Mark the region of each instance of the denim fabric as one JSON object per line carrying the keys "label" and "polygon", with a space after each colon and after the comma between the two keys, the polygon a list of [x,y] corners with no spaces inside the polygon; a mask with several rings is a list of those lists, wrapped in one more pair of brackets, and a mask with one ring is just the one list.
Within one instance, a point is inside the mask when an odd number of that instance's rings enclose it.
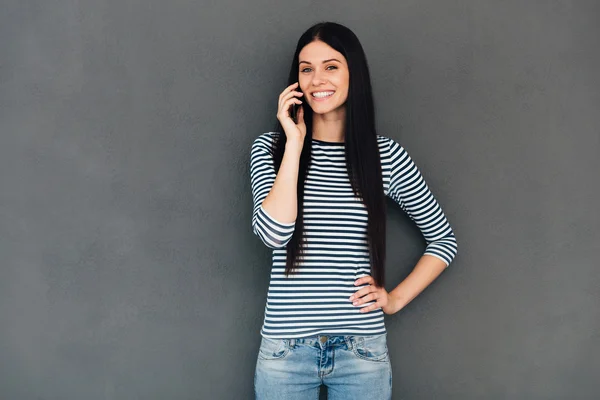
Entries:
{"label": "denim fabric", "polygon": [[391,399],[392,383],[392,375],[391,364],[387,346],[387,333],[369,336],[329,336],[321,335],[295,339],[274,339],[262,337],[257,359],[254,382],[255,400],[318,400],[320,384],[327,386],[329,400],[387,400]]}

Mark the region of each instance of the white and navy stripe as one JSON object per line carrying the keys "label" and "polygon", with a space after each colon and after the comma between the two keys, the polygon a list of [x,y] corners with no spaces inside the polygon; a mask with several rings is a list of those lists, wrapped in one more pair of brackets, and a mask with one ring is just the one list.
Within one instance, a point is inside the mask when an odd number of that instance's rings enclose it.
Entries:
{"label": "white and navy stripe", "polygon": [[[360,314],[359,309],[373,302],[354,307],[347,298],[361,287],[354,286],[354,280],[370,274],[370,263],[367,239],[367,211],[361,200],[353,195],[345,163],[345,144],[312,140],[311,162],[305,184],[304,203],[304,222],[306,249],[295,274],[285,278],[286,246],[294,231],[295,223],[281,223],[268,214],[262,207],[262,203],[268,194],[276,178],[272,155],[272,144],[277,134],[270,131],[259,136],[252,145],[250,174],[254,206],[252,220],[253,232],[260,237],[264,244],[273,250],[271,275],[261,335],[271,338],[300,338],[319,334],[338,335],[372,335],[386,332],[382,309]],[[448,267],[457,253],[457,243],[449,223],[418,169],[404,148],[392,139],[378,135],[383,177],[384,193],[398,203],[421,231],[427,245],[424,253],[440,258]]]}

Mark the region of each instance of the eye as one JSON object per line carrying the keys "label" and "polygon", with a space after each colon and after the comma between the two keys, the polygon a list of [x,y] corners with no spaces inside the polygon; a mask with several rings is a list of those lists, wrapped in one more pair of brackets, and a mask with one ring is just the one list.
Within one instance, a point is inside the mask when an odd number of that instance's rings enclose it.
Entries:
{"label": "eye", "polygon": [[[330,68],[334,69],[338,69],[338,67],[334,65],[329,65],[329,66],[325,68],[328,70],[330,70]],[[304,73],[312,69],[308,67],[305,68],[300,70],[300,72]]]}

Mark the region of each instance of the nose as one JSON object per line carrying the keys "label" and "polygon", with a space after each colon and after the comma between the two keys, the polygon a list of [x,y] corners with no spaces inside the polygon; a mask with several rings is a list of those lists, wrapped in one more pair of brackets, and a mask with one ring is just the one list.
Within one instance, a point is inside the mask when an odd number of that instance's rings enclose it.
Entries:
{"label": "nose", "polygon": [[319,86],[326,82],[326,81],[322,76],[320,72],[315,72],[313,76],[312,83],[313,86]]}

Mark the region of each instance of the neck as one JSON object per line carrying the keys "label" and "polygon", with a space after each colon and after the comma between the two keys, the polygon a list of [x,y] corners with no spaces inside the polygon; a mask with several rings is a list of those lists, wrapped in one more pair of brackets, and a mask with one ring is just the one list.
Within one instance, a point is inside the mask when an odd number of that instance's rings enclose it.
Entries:
{"label": "neck", "polygon": [[312,137],[315,139],[330,142],[345,142],[345,123],[346,111],[344,106],[325,114],[313,114],[313,132]]}

